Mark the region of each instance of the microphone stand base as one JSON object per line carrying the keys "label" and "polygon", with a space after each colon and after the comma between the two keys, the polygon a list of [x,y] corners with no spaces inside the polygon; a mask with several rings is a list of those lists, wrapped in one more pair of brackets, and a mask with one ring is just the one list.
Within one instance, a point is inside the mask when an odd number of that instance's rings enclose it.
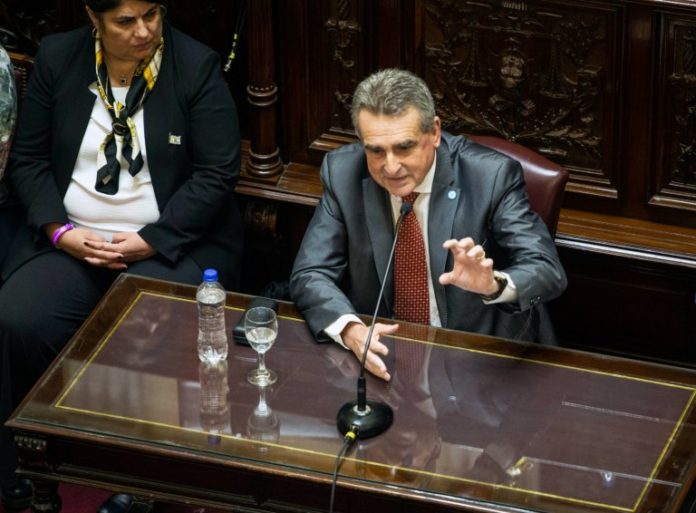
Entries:
{"label": "microphone stand base", "polygon": [[380,434],[388,429],[391,425],[393,421],[393,412],[390,406],[381,402],[371,401],[367,401],[365,410],[361,412],[358,408],[358,402],[356,401],[344,404],[339,411],[337,417],[337,427],[340,433],[344,435],[353,428],[357,428],[357,439],[363,439],[370,438]]}

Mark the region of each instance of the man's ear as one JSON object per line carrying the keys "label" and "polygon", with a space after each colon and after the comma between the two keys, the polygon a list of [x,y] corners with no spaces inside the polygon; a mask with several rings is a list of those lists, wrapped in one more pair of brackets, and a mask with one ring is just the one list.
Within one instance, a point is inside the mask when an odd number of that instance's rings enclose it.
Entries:
{"label": "man's ear", "polygon": [[435,116],[433,121],[433,125],[432,134],[434,138],[433,141],[434,147],[439,147],[441,140],[441,121],[439,117]]}

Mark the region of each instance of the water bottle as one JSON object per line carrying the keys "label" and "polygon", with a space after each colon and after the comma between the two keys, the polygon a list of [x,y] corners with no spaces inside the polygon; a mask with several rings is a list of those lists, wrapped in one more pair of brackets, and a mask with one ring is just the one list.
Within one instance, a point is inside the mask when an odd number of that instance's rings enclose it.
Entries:
{"label": "water bottle", "polygon": [[198,355],[201,362],[215,364],[227,358],[228,346],[225,324],[225,317],[224,310],[226,294],[224,289],[218,281],[217,271],[213,269],[205,269],[203,276],[203,281],[197,290],[196,296],[198,307]]}

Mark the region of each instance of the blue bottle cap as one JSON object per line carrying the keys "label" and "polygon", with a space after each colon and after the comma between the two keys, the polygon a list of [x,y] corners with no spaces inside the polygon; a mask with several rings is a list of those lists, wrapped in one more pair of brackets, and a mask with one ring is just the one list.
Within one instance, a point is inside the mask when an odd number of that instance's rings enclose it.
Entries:
{"label": "blue bottle cap", "polygon": [[204,281],[209,282],[214,282],[218,280],[218,274],[216,270],[214,269],[206,269],[205,271],[204,269],[203,277]]}

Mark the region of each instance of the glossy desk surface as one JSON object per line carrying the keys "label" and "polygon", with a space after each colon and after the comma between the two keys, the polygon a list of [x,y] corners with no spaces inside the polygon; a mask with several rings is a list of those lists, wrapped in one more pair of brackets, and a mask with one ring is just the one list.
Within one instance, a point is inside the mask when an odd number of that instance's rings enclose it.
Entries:
{"label": "glossy desk surface", "polygon": [[[696,474],[696,373],[687,370],[443,330],[402,324],[400,334],[389,340],[391,383],[368,377],[368,396],[386,401],[395,409],[392,429],[373,439],[356,442],[341,466],[336,504],[352,492],[385,497],[396,502],[464,511],[623,512],[678,512]],[[24,446],[23,468],[31,472],[45,472],[49,478],[126,486],[129,481],[141,492],[157,490],[179,497],[232,497],[248,496],[258,507],[266,500],[301,501],[306,508],[326,509],[329,492],[295,497],[264,488],[263,477],[284,479],[303,491],[303,483],[328,491],[334,461],[343,441],[334,424],[339,406],[355,397],[356,359],[335,344],[316,344],[292,305],[281,304],[278,341],[266,357],[267,365],[279,374],[277,383],[264,391],[246,383],[245,374],[257,364],[253,349],[231,343],[228,362],[213,369],[199,365],[196,354],[196,307],[193,287],[126,276],[118,281],[13,417],[10,424],[22,433],[48,440],[44,462],[37,464]],[[228,293],[226,319],[230,333],[249,298]],[[238,471],[249,478],[255,490],[244,490],[244,480],[202,479],[209,469]],[[270,410],[258,409],[262,394]],[[130,456],[131,465],[121,462],[118,455]],[[342,510],[360,511],[346,502]]]}

